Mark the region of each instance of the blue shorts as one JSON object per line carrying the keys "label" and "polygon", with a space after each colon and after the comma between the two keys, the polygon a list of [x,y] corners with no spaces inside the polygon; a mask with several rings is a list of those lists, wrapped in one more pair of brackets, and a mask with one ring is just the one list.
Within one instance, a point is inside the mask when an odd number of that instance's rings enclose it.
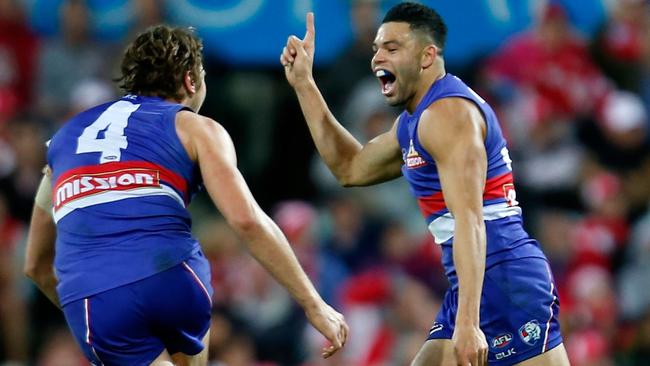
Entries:
{"label": "blue shorts", "polygon": [[148,278],[69,303],[63,307],[65,318],[74,336],[88,360],[94,365],[148,365],[166,349],[171,354],[180,352],[190,355],[199,354],[203,349],[202,340],[210,326],[212,288],[210,284],[210,271],[208,262],[200,252],[178,265]]}
{"label": "blue shorts", "polygon": [[[489,346],[488,361],[490,366],[501,366],[512,365],[546,352],[562,343],[558,318],[559,302],[547,260],[540,258],[524,258],[499,263],[486,270],[483,288],[480,311],[480,326],[486,337]],[[457,308],[457,291],[450,289],[446,294],[440,311],[427,339],[451,339],[453,334]]]}

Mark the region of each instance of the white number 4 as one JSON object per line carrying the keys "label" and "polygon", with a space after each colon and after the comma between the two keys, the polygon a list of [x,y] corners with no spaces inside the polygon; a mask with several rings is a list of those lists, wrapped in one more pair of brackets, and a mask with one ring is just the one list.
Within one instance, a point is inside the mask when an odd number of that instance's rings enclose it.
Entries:
{"label": "white number 4", "polygon": [[[81,135],[78,139],[77,154],[96,152],[101,152],[100,162],[101,164],[113,161],[119,161],[121,157],[121,149],[126,149],[128,145],[127,139],[124,134],[124,130],[127,126],[129,117],[141,105],[132,103],[125,101],[118,101],[106,109],[92,124],[85,128]],[[104,138],[98,138],[100,131],[104,131]]]}

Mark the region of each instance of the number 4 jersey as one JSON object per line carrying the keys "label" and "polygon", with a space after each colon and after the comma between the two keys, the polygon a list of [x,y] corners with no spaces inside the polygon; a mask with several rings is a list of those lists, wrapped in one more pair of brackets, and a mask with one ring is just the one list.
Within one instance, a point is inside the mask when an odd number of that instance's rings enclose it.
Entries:
{"label": "number 4 jersey", "polygon": [[491,107],[477,94],[454,75],[448,74],[433,84],[413,113],[403,112],[399,119],[397,131],[398,140],[401,147],[404,163],[402,167],[403,176],[408,180],[413,194],[417,199],[422,213],[437,244],[441,244],[443,251],[443,265],[453,288],[457,287],[453,257],[452,246],[455,224],[453,216],[446,207],[435,161],[421,145],[417,133],[421,113],[437,100],[450,97],[464,98],[474,103],[481,111],[486,123],[486,132],[485,145],[487,156],[487,174],[483,196],[483,213],[486,226],[487,250],[486,269],[492,265],[506,260],[529,257],[545,258],[537,242],[529,237],[522,227],[521,210],[518,206],[513,181],[511,162],[498,121]]}
{"label": "number 4 jersey", "polygon": [[57,288],[61,305],[142,279],[172,267],[199,251],[198,242],[191,236],[191,219],[185,207],[199,187],[200,177],[197,165],[191,161],[177,135],[175,127],[176,113],[187,107],[167,102],[159,98],[128,95],[121,99],[92,108],[72,118],[55,135],[50,142],[48,152],[48,163],[53,173],[53,215],[57,228],[55,267],[59,283]]}

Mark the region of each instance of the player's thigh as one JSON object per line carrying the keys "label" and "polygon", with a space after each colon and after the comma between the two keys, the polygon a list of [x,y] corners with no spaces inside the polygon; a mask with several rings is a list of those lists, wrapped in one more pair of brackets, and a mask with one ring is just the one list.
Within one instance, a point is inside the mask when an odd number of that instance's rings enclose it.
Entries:
{"label": "player's thigh", "polygon": [[433,339],[425,342],[415,357],[410,366],[457,366],[452,340],[446,339]]}
{"label": "player's thigh", "polygon": [[157,338],[164,344],[164,348],[172,355],[179,353],[190,355],[201,354],[205,348],[204,339],[210,327],[211,309],[210,292],[206,288],[209,284],[209,272],[201,273],[201,265],[197,265],[191,259],[169,271],[156,283],[140,291],[148,301],[148,318]]}
{"label": "player's thigh", "polygon": [[198,354],[194,355],[188,355],[181,353],[172,354],[172,358],[175,366],[206,366],[208,362],[208,348],[209,342],[210,332],[209,329],[202,341],[204,347],[202,351]]}
{"label": "player's thigh", "polygon": [[542,354],[517,364],[517,366],[570,366],[567,354],[562,343],[554,348]]}

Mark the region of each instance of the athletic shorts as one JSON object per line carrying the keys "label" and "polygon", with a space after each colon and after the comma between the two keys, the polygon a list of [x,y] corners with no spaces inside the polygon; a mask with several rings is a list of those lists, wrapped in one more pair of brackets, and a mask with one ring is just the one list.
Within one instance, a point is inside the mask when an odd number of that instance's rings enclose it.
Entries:
{"label": "athletic shorts", "polygon": [[[498,263],[485,271],[480,311],[480,328],[485,334],[488,345],[488,362],[490,366],[501,366],[512,365],[546,352],[562,343],[558,318],[559,304],[557,293],[547,261],[542,258],[525,258]],[[440,339],[452,339],[457,311],[458,292],[450,289],[446,294],[440,311],[431,329],[427,340]]]}
{"label": "athletic shorts", "polygon": [[203,349],[202,340],[210,326],[212,288],[210,284],[210,271],[208,262],[200,252],[176,266],[142,280],[69,303],[63,307],[65,318],[75,338],[84,354],[93,365],[124,366],[148,365],[166,349],[171,354],[180,352],[190,355],[199,354]]}

